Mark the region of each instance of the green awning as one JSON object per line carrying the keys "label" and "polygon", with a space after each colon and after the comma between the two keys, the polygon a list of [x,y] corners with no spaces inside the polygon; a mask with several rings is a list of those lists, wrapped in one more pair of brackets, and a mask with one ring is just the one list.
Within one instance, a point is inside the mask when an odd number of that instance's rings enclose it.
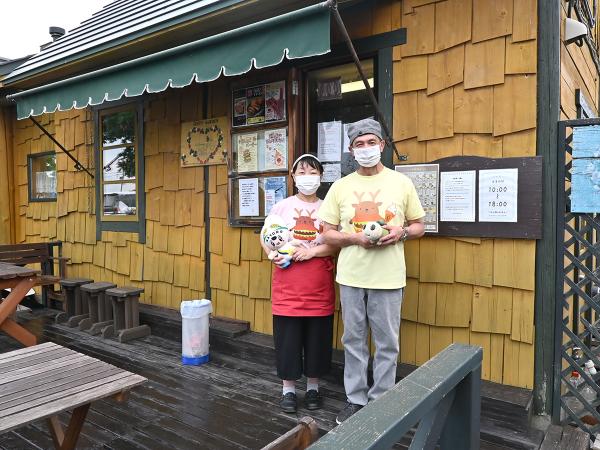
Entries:
{"label": "green awning", "polygon": [[321,55],[330,52],[330,9],[325,2],[220,34],[112,66],[14,94],[8,97],[17,101],[17,117],[21,119],[42,114],[96,105],[109,101],[163,91],[169,87],[180,88],[190,85],[194,81],[200,83],[214,80],[222,76],[236,76],[250,71],[253,67],[258,69],[280,64],[285,58],[292,59]]}

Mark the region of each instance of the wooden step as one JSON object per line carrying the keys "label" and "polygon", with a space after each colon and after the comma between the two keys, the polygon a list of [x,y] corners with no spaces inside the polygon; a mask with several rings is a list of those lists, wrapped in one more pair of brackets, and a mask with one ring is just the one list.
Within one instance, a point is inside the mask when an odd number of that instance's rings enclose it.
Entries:
{"label": "wooden step", "polygon": [[539,449],[544,450],[566,449],[573,450],[585,450],[589,449],[590,442],[589,435],[580,429],[567,425],[563,426],[555,425],[551,425],[546,432],[545,437]]}

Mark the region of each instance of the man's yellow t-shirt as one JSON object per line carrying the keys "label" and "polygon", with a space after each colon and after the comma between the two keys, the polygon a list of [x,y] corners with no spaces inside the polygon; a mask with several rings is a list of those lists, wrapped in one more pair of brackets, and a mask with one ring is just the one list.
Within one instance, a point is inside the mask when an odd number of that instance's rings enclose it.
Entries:
{"label": "man's yellow t-shirt", "polygon": [[[348,233],[362,232],[362,224],[371,221],[383,221],[392,226],[404,225],[406,220],[415,220],[426,216],[412,181],[404,175],[384,167],[382,172],[372,176],[363,176],[355,172],[335,182],[330,189],[318,212],[319,219],[332,225],[338,225],[341,232]],[[406,286],[406,271],[404,255],[404,244],[400,242],[394,245],[368,249],[353,245],[341,249],[338,260],[336,281],[340,284],[361,288],[376,289],[397,289]]]}

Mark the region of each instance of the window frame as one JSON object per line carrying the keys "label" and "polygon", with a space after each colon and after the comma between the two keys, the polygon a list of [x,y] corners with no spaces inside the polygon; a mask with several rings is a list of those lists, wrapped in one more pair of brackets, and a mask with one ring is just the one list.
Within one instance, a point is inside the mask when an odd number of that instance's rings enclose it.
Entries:
{"label": "window frame", "polygon": [[[33,160],[37,158],[52,155],[54,155],[56,160],[56,151],[46,151],[44,152],[28,154],[27,157],[27,163],[28,185],[28,203],[45,202],[57,202],[58,192],[57,190],[54,198],[37,198],[33,196],[33,176],[32,178],[33,170]],[[58,172],[59,171],[55,170],[56,176],[58,176]]]}
{"label": "window frame", "polygon": [[[112,103],[103,107],[93,108],[94,118],[94,158],[96,162],[95,166],[95,202],[96,224],[96,239],[101,241],[102,231],[128,232],[138,233],[138,242],[145,243],[145,182],[144,141],[144,126],[143,101],[139,100],[135,101],[128,100]],[[103,189],[104,185],[102,168],[103,160],[101,152],[103,148],[102,143],[102,117],[127,110],[133,111],[135,115],[135,133],[134,146],[136,166],[136,212],[135,216],[104,216],[103,211]]]}

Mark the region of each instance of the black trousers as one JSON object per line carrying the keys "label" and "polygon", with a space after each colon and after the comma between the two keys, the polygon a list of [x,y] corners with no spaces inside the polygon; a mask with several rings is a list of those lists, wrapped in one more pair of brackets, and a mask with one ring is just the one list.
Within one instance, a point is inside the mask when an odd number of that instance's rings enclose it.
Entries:
{"label": "black trousers", "polygon": [[284,380],[297,380],[303,375],[312,378],[320,378],[330,370],[332,353],[333,325],[333,315],[321,317],[294,317],[273,315],[273,329],[276,355],[277,375]]}

